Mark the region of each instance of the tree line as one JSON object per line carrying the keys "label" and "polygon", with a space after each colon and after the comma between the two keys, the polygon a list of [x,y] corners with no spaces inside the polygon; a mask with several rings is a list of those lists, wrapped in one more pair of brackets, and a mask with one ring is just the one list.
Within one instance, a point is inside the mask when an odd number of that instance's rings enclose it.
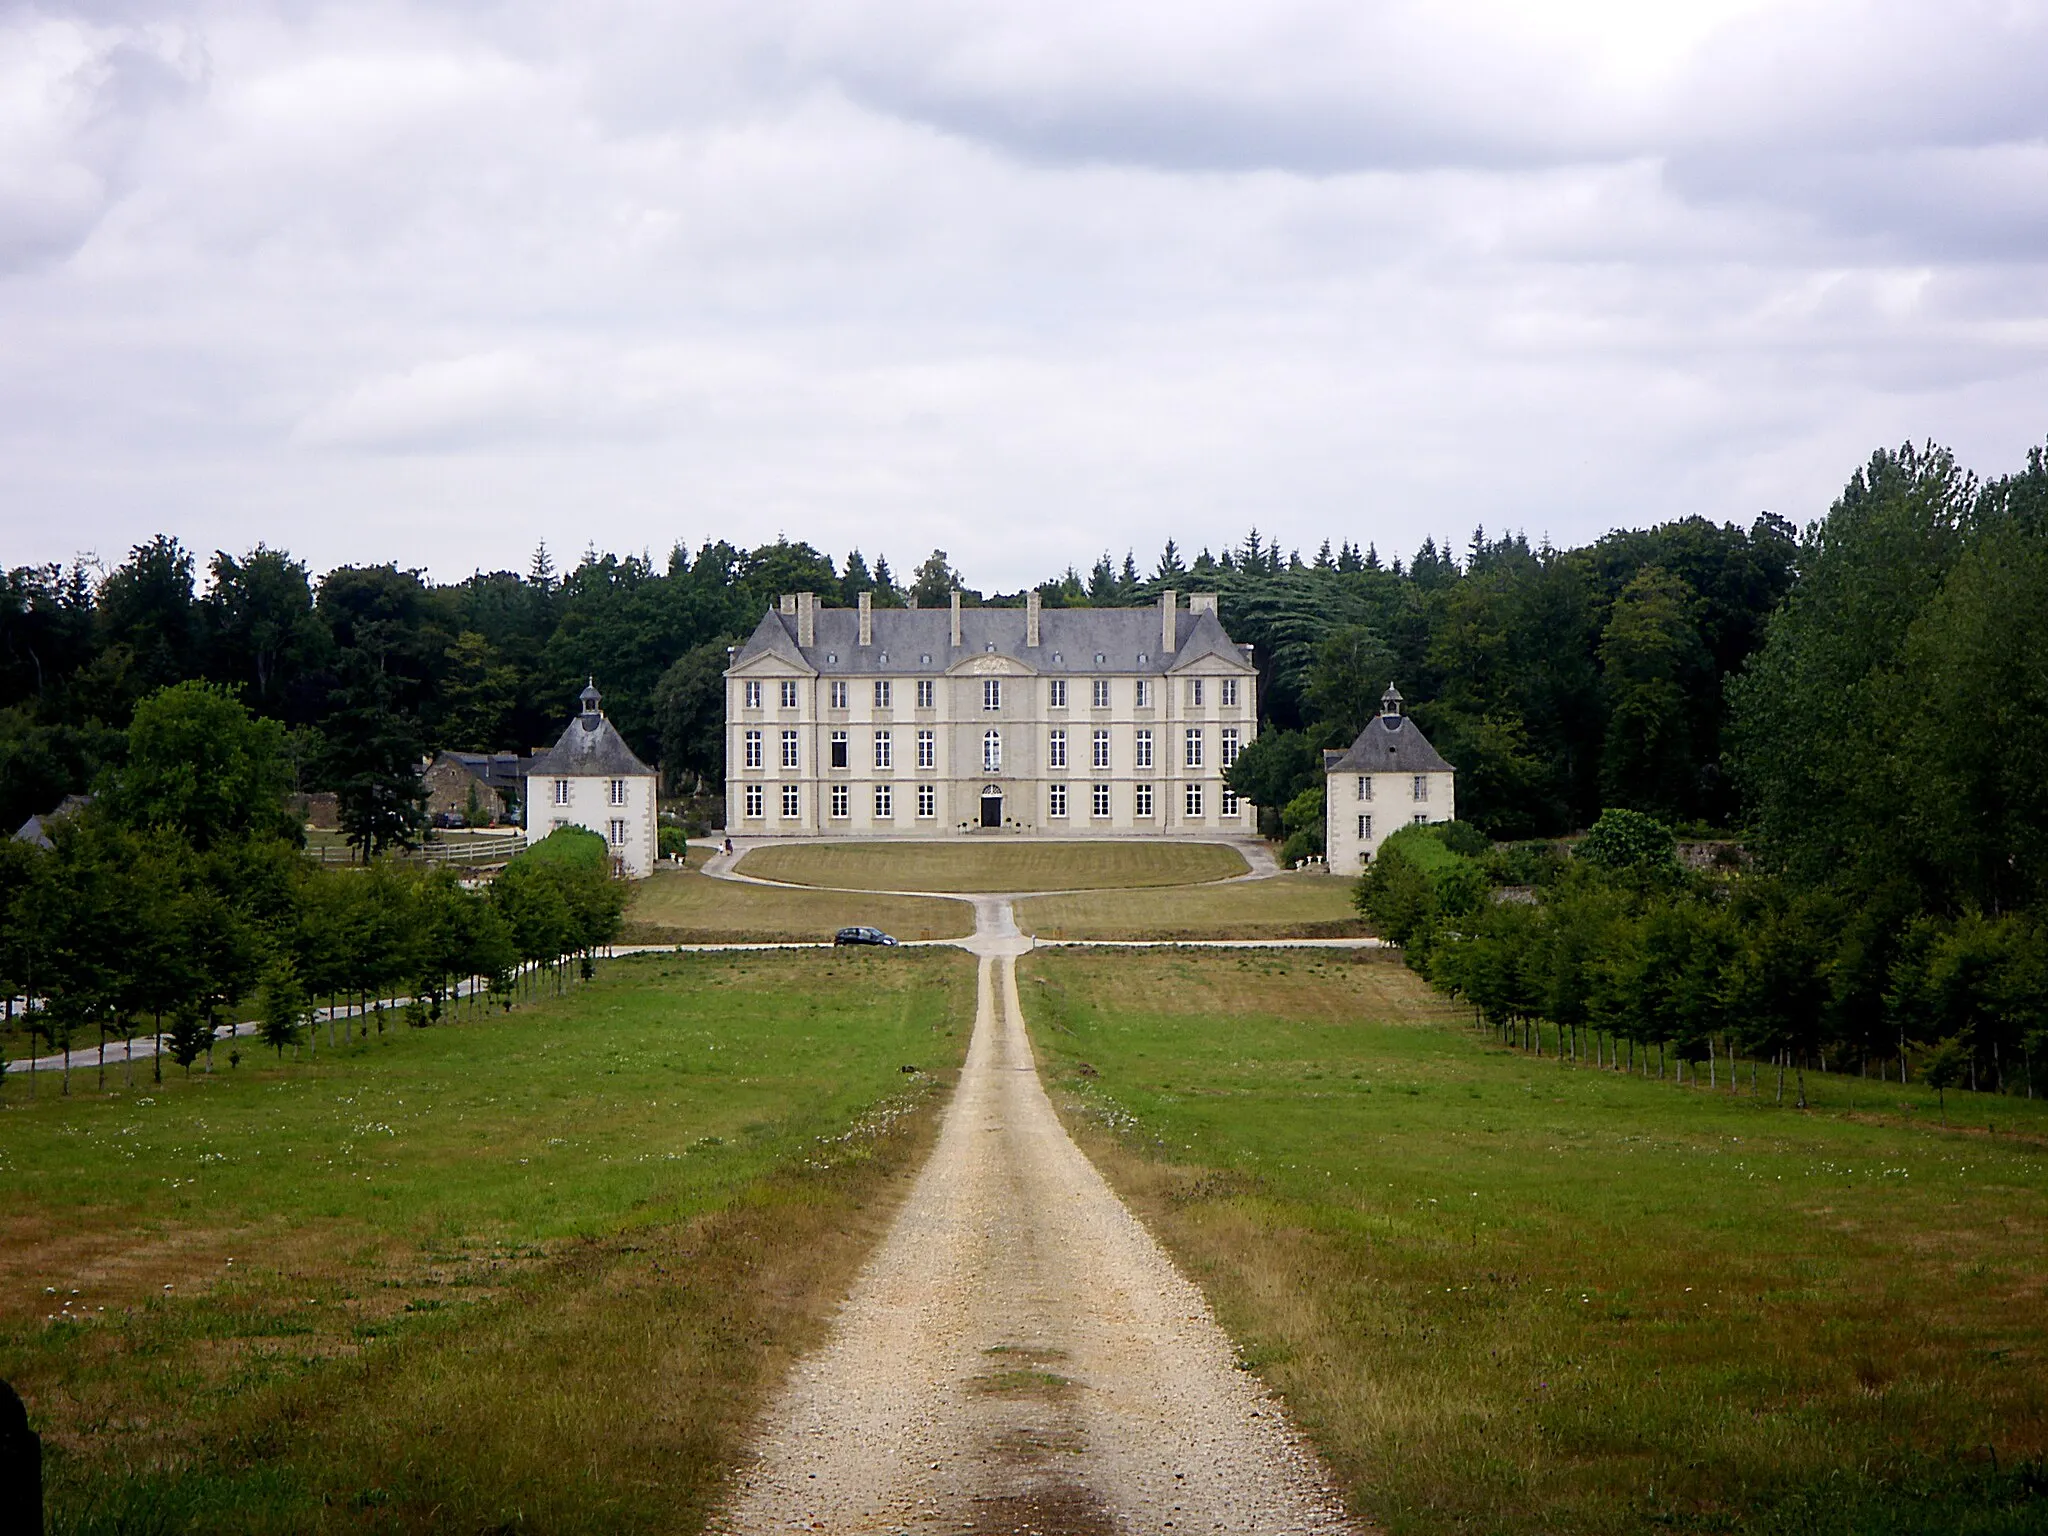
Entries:
{"label": "tree line", "polygon": [[2048,1082],[2048,924],[2039,910],[1892,913],[1858,904],[1851,891],[1756,869],[1731,852],[1719,866],[1682,867],[1669,829],[1642,813],[1615,810],[1574,844],[1495,845],[1464,823],[1421,824],[1395,833],[1356,885],[1355,902],[1384,936],[1402,945],[1408,963],[1445,991],[1464,1000],[1507,1041],[1541,1055],[1738,1090],[1742,1061],[1756,1092],[1758,1062],[1769,1064],[1781,1101],[1791,1073],[1795,1102],[1804,1107],[1806,1069],[1849,1071],[1886,1080],[2032,1096]]}
{"label": "tree line", "polygon": [[1794,580],[1723,692],[1720,775],[1736,794],[1742,843],[1724,845],[1721,866],[1681,870],[1668,824],[1614,801],[1569,853],[1549,842],[1496,845],[1474,830],[1411,829],[1391,838],[1358,887],[1360,905],[1424,972],[1516,1038],[1582,1050],[1582,1035],[1706,1066],[1731,1052],[1799,1068],[1831,1062],[1899,1078],[1918,1063],[1936,1085],[2034,1093],[2048,1053],[2048,541],[2048,460],[2037,448],[2022,471],[1982,483],[1940,448],[1910,446],[1874,455],[1798,542]]}
{"label": "tree line", "polygon": [[[661,763],[669,795],[723,782],[722,674],[728,656],[780,593],[810,589],[837,603],[942,604],[956,587],[972,602],[1021,606],[1027,591],[980,593],[936,550],[900,582],[885,558],[832,558],[805,543],[676,545],[665,561],[592,552],[561,572],[543,547],[523,573],[501,570],[441,584],[397,564],[340,567],[317,577],[284,550],[218,551],[205,564],[171,537],[159,535],[107,572],[85,563],[12,569],[0,587],[0,824],[12,828],[118,763],[135,703],[168,683],[201,678],[232,689],[255,715],[280,723],[294,787],[337,793],[350,835],[370,848],[411,839],[420,822],[415,763],[436,748],[528,751],[554,738],[587,676],[598,677],[612,719],[643,758]],[[1745,528],[1695,519],[1619,533],[1574,550],[1476,531],[1461,557],[1430,539],[1407,561],[1349,539],[1303,555],[1250,532],[1236,548],[1187,554],[1171,540],[1143,572],[1132,554],[1062,571],[1034,588],[1048,606],[1143,605],[1167,588],[1215,591],[1231,635],[1254,646],[1266,736],[1243,770],[1275,833],[1281,809],[1319,784],[1319,749],[1349,742],[1393,678],[1460,774],[1467,815],[1496,836],[1543,835],[1588,825],[1604,804],[1627,804],[1682,822],[1730,823],[1741,807],[1723,765],[1727,680],[1745,666],[1796,578],[1799,544],[1790,524],[1766,515]]]}
{"label": "tree line", "polygon": [[134,709],[117,764],[101,773],[93,800],[47,826],[48,847],[17,838],[0,842],[0,985],[10,1028],[64,1052],[147,1033],[175,1062],[187,1068],[211,1050],[221,1025],[260,1017],[264,1041],[279,1051],[302,1040],[320,1005],[349,1032],[367,1011],[383,1027],[381,1000],[404,993],[410,1023],[431,1024],[467,987],[475,1007],[487,997],[509,1006],[517,987],[553,977],[615,936],[624,906],[601,837],[565,828],[514,859],[484,891],[465,888],[452,870],[386,859],[360,867],[322,866],[304,857],[302,829],[286,808],[286,732],[216,684],[187,680],[148,694]]}

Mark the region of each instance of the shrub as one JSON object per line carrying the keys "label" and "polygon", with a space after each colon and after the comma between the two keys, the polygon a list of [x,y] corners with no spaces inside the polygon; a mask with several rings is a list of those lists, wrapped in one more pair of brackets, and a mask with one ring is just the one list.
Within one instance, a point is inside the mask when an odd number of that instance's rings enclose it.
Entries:
{"label": "shrub", "polygon": [[1575,850],[1576,858],[1608,873],[1644,876],[1677,875],[1678,867],[1674,834],[1665,824],[1644,813],[1612,806],[1604,811]]}

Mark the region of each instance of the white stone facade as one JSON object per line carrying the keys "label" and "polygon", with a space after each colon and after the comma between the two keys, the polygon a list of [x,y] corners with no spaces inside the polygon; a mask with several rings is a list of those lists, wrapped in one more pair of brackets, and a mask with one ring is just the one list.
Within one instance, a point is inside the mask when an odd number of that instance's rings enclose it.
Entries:
{"label": "white stone facade", "polygon": [[1405,825],[1456,820],[1455,769],[1438,754],[1417,726],[1402,714],[1400,694],[1390,686],[1383,700],[1381,714],[1365,728],[1347,751],[1325,753],[1326,861],[1330,871],[1352,875],[1365,867],[1388,837]]}
{"label": "white stone facade", "polygon": [[1257,731],[1257,670],[1222,630],[1211,595],[1197,595],[1183,611],[1169,592],[1155,609],[965,609],[872,611],[822,608],[800,593],[767,616],[727,673],[727,831],[759,835],[932,836],[977,831],[1063,836],[1114,834],[1207,835],[1256,831],[1256,809],[1226,789],[1224,770]]}
{"label": "white stone facade", "polygon": [[563,826],[583,827],[605,838],[612,855],[615,872],[627,878],[644,878],[653,872],[658,857],[657,774],[638,759],[598,709],[599,697],[593,685],[584,691],[584,713],[566,729],[556,747],[534,758],[525,783],[524,826],[528,843],[536,841]]}

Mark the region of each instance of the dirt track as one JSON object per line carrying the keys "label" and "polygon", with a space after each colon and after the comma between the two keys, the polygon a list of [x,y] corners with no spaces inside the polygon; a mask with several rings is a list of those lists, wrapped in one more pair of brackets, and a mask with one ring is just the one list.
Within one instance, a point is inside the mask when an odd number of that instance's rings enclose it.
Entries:
{"label": "dirt track", "polygon": [[1066,1134],[1039,1082],[1019,1009],[1013,961],[1019,942],[1006,903],[979,903],[980,1001],[965,1070],[936,1149],[883,1244],[861,1275],[825,1347],[792,1372],[736,1498],[716,1524],[724,1532],[943,1532],[1331,1532],[1352,1530],[1317,1466],[1253,1376],[1241,1369],[1199,1292],[1175,1268]]}

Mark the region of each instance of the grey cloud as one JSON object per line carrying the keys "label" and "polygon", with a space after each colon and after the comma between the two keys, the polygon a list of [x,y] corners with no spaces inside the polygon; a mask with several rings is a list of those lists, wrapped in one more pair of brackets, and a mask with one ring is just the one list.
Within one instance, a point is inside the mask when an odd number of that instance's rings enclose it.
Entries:
{"label": "grey cloud", "polygon": [[504,5],[201,4],[172,26],[156,8],[42,19],[91,45],[41,117],[0,119],[0,167],[21,259],[0,282],[0,532],[11,563],[175,531],[204,546],[286,541],[313,562],[396,557],[454,574],[550,543],[662,549],[675,537],[800,538],[905,562],[942,545],[981,583],[1011,585],[1104,547],[1224,544],[1253,522],[1291,544],[1348,536],[1397,552],[1481,522],[1576,540],[1621,521],[1817,510],[1875,443],[1936,435],[1985,469],[2012,463],[2048,424],[2048,283],[2041,241],[2040,93],[2021,83],[2040,11],[1777,7],[1666,39],[1655,8],[1608,9],[1641,32],[1613,45],[1592,20],[1553,36],[1521,9],[1271,0],[1229,8],[895,2]]}
{"label": "grey cloud", "polygon": [[28,11],[0,20],[0,172],[0,275],[63,260],[88,238],[108,208],[128,189],[129,162],[152,116],[188,100],[204,86],[205,54],[190,34],[179,27],[103,28]]}

